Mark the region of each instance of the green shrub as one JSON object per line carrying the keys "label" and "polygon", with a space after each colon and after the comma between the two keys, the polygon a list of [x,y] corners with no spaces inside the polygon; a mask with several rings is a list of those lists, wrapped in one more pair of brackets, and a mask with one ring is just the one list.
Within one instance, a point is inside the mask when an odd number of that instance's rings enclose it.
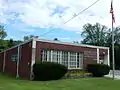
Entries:
{"label": "green shrub", "polygon": [[59,79],[64,76],[67,71],[67,68],[63,65],[51,62],[38,62],[40,63],[35,63],[33,66],[34,80],[46,81],[47,80],[55,80]]}
{"label": "green shrub", "polygon": [[93,76],[97,77],[101,77],[105,75],[109,74],[110,68],[108,65],[102,64],[88,64],[87,68],[88,72],[92,73]]}

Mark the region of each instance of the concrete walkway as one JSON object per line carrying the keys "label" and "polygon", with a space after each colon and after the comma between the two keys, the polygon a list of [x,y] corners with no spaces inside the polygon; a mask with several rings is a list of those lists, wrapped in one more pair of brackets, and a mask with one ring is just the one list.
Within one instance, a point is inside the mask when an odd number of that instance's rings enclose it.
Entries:
{"label": "concrete walkway", "polygon": [[[120,70],[115,70],[115,79],[120,79]],[[113,74],[112,75],[112,71],[111,69],[108,75],[105,75],[105,77],[109,77],[112,78]]]}

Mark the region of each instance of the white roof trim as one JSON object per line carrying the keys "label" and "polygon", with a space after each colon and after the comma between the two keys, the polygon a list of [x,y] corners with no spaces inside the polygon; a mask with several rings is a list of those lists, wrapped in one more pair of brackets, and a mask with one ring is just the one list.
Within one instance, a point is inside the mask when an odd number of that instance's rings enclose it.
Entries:
{"label": "white roof trim", "polygon": [[30,40],[24,42],[15,46],[11,46],[13,47],[7,49],[4,51],[0,52],[0,53],[5,52],[9,50],[13,49],[17,47],[27,43],[33,40],[34,39],[30,39]]}
{"label": "white roof trim", "polygon": [[38,41],[52,43],[60,44],[69,45],[78,46],[85,47],[94,48],[105,49],[109,49],[109,47],[95,46],[91,45],[79,44],[71,43],[58,41],[49,40],[41,39],[31,39],[27,41],[12,47],[4,51],[0,52],[1,53],[12,49],[27,43],[31,41]]}
{"label": "white roof trim", "polygon": [[105,49],[109,49],[109,47],[96,46],[91,45],[79,44],[71,43],[58,41],[47,40],[43,39],[32,39],[34,40],[44,42],[54,43],[59,44],[69,45],[78,46],[85,47],[94,48]]}

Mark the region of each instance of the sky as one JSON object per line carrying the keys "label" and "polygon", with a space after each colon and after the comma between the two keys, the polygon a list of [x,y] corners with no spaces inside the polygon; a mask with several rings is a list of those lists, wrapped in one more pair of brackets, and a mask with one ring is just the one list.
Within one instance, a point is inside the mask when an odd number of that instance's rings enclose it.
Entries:
{"label": "sky", "polygon": [[[83,30],[82,28],[84,24],[89,23],[94,24],[97,22],[110,28],[111,28],[111,21],[110,6],[111,0],[100,0],[93,6],[69,22],[65,24],[62,24],[65,22],[93,3],[94,2],[97,0],[0,0],[0,24],[4,25],[8,35],[6,39],[10,39],[11,38],[15,40],[23,40],[23,37],[28,35],[32,35],[39,36],[39,38],[43,39],[54,40],[52,39],[57,38],[61,41],[65,41],[69,42],[76,41],[80,41],[84,38],[81,37],[81,33]],[[119,17],[120,11],[120,5],[119,7],[120,0],[113,0],[113,5],[115,17],[116,23],[115,21],[114,27],[119,26],[120,22],[120,15]],[[48,32],[50,33],[45,33]]]}

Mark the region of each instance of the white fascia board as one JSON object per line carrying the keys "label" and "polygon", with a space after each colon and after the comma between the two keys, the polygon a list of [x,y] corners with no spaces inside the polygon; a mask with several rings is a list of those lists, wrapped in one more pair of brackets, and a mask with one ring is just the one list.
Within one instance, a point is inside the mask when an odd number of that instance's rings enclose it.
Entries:
{"label": "white fascia board", "polygon": [[68,45],[79,46],[83,47],[94,48],[105,49],[109,49],[109,47],[96,46],[91,45],[79,44],[71,43],[65,42],[55,41],[42,39],[35,39],[33,40],[44,42],[52,43],[61,44]]}
{"label": "white fascia board", "polygon": [[[27,41],[12,47],[4,51],[7,51],[22,45],[27,43],[31,41],[38,41],[51,43],[60,44],[68,45],[79,46],[83,47],[94,48],[105,49],[109,50],[109,47],[95,46],[91,45],[79,44],[71,43],[58,41],[47,40],[43,39],[37,39],[33,38],[35,39],[31,39]],[[3,51],[1,52],[0,53],[5,52]]]}
{"label": "white fascia board", "polygon": [[0,53],[11,50],[12,49],[16,48],[29,42],[33,40],[32,38],[31,40],[29,40],[20,44],[17,45],[7,49],[4,51],[0,52]]}

